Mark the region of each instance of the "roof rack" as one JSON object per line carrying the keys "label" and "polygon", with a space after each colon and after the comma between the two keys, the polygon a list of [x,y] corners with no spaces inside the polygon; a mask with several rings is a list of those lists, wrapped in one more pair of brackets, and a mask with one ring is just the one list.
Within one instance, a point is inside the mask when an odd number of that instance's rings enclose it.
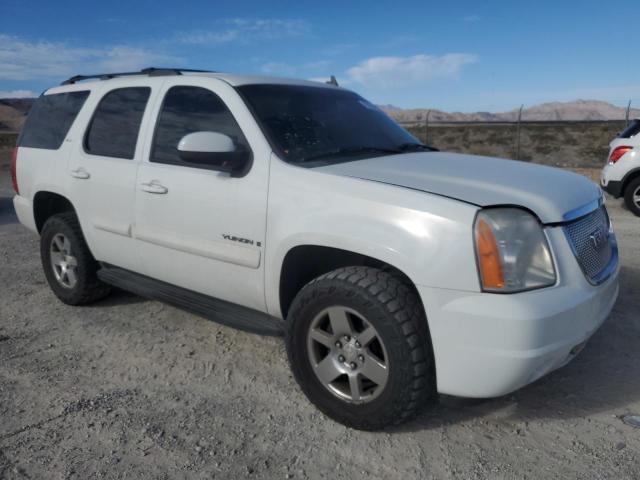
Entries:
{"label": "roof rack", "polygon": [[180,75],[185,72],[204,73],[214,73],[214,71],[177,68],[161,68],[149,67],[136,72],[130,72],[112,73],[88,75],[75,75],[64,81],[59,85],[71,85],[83,80],[94,79],[106,80],[117,77],[139,75],[157,76]]}

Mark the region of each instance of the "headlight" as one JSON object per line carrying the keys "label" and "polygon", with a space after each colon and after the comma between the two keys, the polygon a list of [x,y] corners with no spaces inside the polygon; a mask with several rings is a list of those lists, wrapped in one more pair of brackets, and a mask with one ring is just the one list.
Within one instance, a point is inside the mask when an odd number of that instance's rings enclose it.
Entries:
{"label": "headlight", "polygon": [[476,217],[474,228],[476,255],[481,283],[483,291],[510,293],[553,285],[557,280],[548,243],[540,222],[531,214],[519,208],[493,208],[480,211]]}

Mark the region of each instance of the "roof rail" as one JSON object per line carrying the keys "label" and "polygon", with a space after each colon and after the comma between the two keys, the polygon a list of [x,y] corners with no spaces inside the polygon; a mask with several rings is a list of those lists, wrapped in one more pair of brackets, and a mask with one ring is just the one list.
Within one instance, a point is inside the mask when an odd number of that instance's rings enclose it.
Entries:
{"label": "roof rail", "polygon": [[67,85],[74,84],[80,81],[91,79],[107,80],[113,78],[125,76],[143,75],[154,76],[182,75],[183,72],[206,73],[212,73],[214,71],[177,68],[163,68],[149,67],[136,72],[128,72],[112,73],[88,75],[75,75],[64,81],[59,85]]}

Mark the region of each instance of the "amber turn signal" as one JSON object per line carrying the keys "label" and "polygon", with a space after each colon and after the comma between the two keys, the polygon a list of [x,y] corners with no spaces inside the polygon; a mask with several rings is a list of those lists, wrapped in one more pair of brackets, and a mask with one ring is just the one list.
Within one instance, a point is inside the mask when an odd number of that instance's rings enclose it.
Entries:
{"label": "amber turn signal", "polygon": [[476,225],[476,243],[478,258],[478,263],[482,281],[484,288],[499,289],[504,287],[505,283],[497,243],[491,227],[484,219],[479,219]]}

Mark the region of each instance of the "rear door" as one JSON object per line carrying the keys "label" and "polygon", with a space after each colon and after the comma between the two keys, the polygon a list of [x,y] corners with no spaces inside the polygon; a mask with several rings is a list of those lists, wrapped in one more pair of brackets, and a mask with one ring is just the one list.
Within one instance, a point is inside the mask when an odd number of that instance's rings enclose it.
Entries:
{"label": "rear door", "polygon": [[149,123],[149,106],[161,82],[152,80],[132,79],[125,86],[119,87],[107,81],[102,89],[96,91],[91,116],[69,164],[68,174],[71,178],[71,187],[74,192],[75,203],[85,235],[93,254],[98,260],[132,270],[139,270],[140,266],[132,236],[136,190],[135,185],[137,170],[143,147],[139,141],[142,126]]}
{"label": "rear door", "polygon": [[[155,129],[148,134],[147,149],[138,174],[134,233],[142,264],[142,272],[148,276],[186,289],[260,310],[265,310],[263,282],[263,257],[266,222],[269,161],[271,150],[243,101],[232,87],[218,79],[195,76],[168,77],[160,93]],[[202,131],[217,132],[230,136],[238,148],[250,150],[252,159],[241,177],[213,170],[211,165],[187,163],[181,159],[177,149],[178,143],[185,135]]]}

